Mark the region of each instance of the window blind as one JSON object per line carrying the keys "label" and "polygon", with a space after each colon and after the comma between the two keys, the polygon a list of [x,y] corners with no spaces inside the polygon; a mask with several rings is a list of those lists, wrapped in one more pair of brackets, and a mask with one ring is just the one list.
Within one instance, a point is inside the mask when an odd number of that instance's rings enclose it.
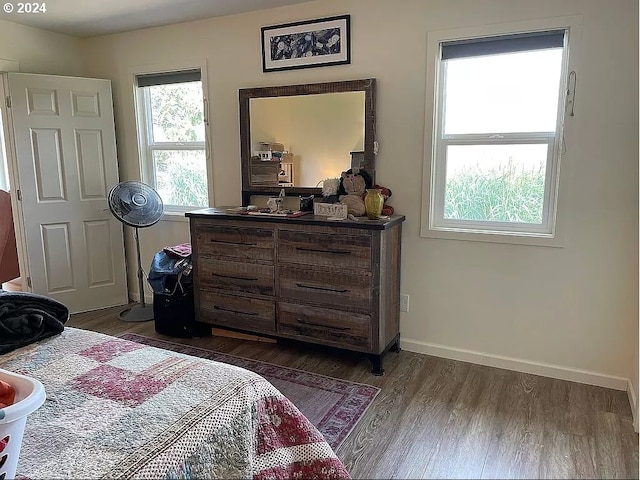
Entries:
{"label": "window blind", "polygon": [[463,40],[442,42],[441,47],[442,60],[506,53],[553,48],[563,48],[564,42],[565,30],[553,30],[555,31],[534,32]]}
{"label": "window blind", "polygon": [[188,82],[201,81],[201,72],[198,68],[193,70],[189,70],[163,73],[146,74],[138,75],[136,77],[138,87],[144,87]]}

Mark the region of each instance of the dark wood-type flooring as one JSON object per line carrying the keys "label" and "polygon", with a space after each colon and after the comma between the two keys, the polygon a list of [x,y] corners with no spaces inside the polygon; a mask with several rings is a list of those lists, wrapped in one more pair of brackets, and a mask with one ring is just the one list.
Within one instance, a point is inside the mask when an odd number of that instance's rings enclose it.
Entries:
{"label": "dark wood-type flooring", "polygon": [[385,375],[380,377],[370,374],[371,365],[365,357],[358,354],[299,344],[279,344],[220,336],[190,339],[175,339],[154,333],[154,322],[130,323],[117,320],[118,308],[73,315],[67,325],[114,335],[129,332],[210,348],[223,352],[362,383],[378,386],[381,392],[353,431],[336,452],[354,478],[638,478],[638,435],[633,431],[631,411],[626,392],[574,383],[408,352],[388,353],[384,359]]}

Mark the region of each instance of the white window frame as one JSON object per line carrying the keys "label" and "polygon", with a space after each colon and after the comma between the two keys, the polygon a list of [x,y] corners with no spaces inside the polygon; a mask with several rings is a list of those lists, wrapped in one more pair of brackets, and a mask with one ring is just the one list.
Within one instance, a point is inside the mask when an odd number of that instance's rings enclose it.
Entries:
{"label": "white window frame", "polygon": [[[208,108],[209,104],[207,97],[206,62],[201,62],[175,66],[159,66],[137,69],[132,73],[135,104],[135,115],[138,143],[138,152],[141,180],[156,189],[156,183],[153,152],[157,150],[201,150],[205,152],[205,161],[207,182],[208,206],[212,206],[213,193],[212,188],[213,182],[211,177],[209,115]],[[150,102],[150,97],[146,94],[148,87],[139,88],[137,84],[137,76],[148,74],[168,74],[191,70],[200,70],[203,99],[203,118],[205,134],[205,141],[199,142],[154,142],[153,135]],[[163,220],[187,220],[183,213],[206,207],[164,204],[164,211]]]}
{"label": "white window frame", "polygon": [[0,107],[0,189],[6,191],[10,191],[10,179],[8,167],[9,163],[8,158],[4,155],[7,150],[4,138],[3,115],[2,109]]}
{"label": "white window frame", "polygon": [[[581,34],[582,16],[572,16],[513,23],[429,32],[427,44],[427,86],[425,126],[425,153],[423,173],[423,191],[420,235],[424,237],[506,243],[552,246],[562,246],[564,241],[564,199],[567,189],[567,161],[561,154],[564,122],[566,85],[568,72],[574,70],[575,54]],[[443,42],[550,30],[566,30],[559,93],[559,103],[556,132],[541,132],[486,134],[463,134],[442,136],[444,121],[443,102],[445,68],[441,59],[441,46]],[[545,173],[545,195],[542,225],[511,222],[485,222],[444,219],[444,201],[446,166],[446,149],[448,145],[500,145],[521,144],[548,144],[547,166]],[[563,163],[563,175],[559,175],[561,156]]]}

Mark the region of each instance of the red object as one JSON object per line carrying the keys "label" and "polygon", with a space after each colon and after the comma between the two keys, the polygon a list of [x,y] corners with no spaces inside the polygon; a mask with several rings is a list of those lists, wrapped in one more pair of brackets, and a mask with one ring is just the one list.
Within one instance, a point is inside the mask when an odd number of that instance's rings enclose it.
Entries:
{"label": "red object", "polygon": [[17,253],[17,249],[10,194],[4,190],[0,190],[0,284],[14,279],[20,276],[20,272]]}
{"label": "red object", "polygon": [[15,401],[15,389],[11,385],[6,382],[0,380],[0,408],[3,408],[13,404]]}
{"label": "red object", "polygon": [[192,252],[191,251],[191,243],[185,243],[177,245],[168,247],[166,247],[162,250],[169,255],[175,258],[186,258],[190,256]]}

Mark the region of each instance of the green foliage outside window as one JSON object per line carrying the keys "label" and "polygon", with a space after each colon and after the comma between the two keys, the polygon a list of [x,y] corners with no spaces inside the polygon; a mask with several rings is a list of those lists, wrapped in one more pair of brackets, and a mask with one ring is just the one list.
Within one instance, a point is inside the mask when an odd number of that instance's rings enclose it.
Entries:
{"label": "green foliage outside window", "polygon": [[208,206],[207,180],[204,155],[204,151],[172,151],[162,150],[154,152],[157,190],[165,204],[202,207]]}
{"label": "green foliage outside window", "polygon": [[[205,142],[202,84],[200,82],[152,86],[149,90],[154,145],[164,142],[180,143]],[[168,146],[167,150],[154,148],[153,155],[156,179],[156,187],[165,204],[201,207],[208,207],[208,198],[205,149],[178,150]]]}
{"label": "green foliage outside window", "polygon": [[502,165],[498,168],[487,171],[471,168],[465,170],[447,179],[446,185],[444,218],[450,219],[541,224],[542,220],[544,193],[545,172],[543,167],[526,171],[518,171],[517,167],[510,161],[506,165]]}

